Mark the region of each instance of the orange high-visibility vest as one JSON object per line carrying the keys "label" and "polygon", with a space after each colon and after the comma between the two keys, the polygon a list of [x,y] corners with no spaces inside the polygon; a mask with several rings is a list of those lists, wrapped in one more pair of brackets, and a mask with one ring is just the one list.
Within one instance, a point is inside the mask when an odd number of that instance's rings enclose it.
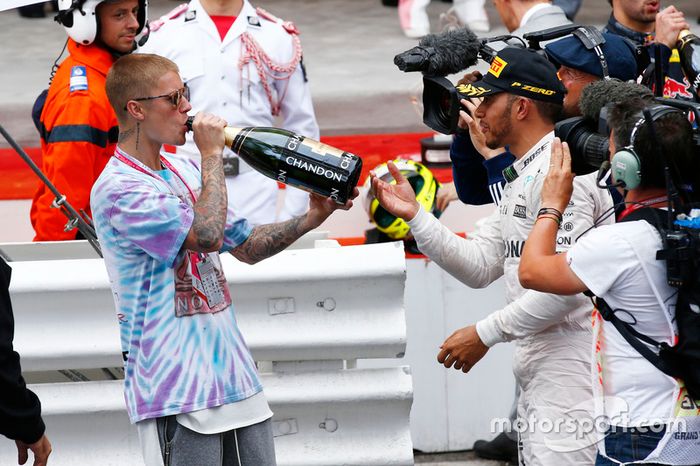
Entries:
{"label": "orange high-visibility vest", "polygon": [[[69,55],[60,65],[52,81],[41,116],[41,144],[43,161],[42,171],[77,211],[83,210],[90,215],[89,197],[91,188],[114,151],[118,136],[118,123],[114,112],[107,98],[105,88],[106,76],[115,58],[105,49],[95,44],[83,46],[69,39],[68,45]],[[60,210],[50,207],[55,197],[42,182],[33,198],[30,214],[31,222],[36,234],[34,241],[52,241],[76,239],[77,229],[65,233],[64,227],[68,219]]]}

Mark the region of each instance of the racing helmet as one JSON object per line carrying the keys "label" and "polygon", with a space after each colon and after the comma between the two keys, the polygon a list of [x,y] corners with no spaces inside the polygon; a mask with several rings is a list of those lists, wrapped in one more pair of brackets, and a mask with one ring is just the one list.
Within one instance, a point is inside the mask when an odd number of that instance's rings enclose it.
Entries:
{"label": "racing helmet", "polygon": [[[98,25],[98,20],[96,16],[96,9],[99,4],[103,2],[116,1],[114,0],[58,0],[58,13],[54,20],[63,25],[69,37],[78,43],[85,45],[91,44],[95,39],[97,35]],[[147,15],[148,0],[138,0],[139,10],[137,15],[138,25],[137,34],[141,32],[146,23]]]}
{"label": "racing helmet", "polygon": [[[411,160],[398,158],[392,161],[407,180],[415,192],[417,201],[426,211],[438,217],[441,213],[436,207],[436,194],[440,185],[430,170],[422,164]],[[382,207],[370,189],[370,178],[368,177],[364,185],[367,189],[367,193],[364,199],[364,205],[371,222],[375,224],[378,230],[395,240],[404,239],[410,230],[408,224],[402,219],[395,216]],[[383,163],[374,168],[377,177],[384,181],[396,184],[388,169],[387,163]]]}

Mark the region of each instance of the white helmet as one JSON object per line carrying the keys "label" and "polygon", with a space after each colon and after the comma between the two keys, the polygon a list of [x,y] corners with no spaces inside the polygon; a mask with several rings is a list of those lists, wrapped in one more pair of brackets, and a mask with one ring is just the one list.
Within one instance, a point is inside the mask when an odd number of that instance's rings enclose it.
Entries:
{"label": "white helmet", "polygon": [[[58,0],[58,13],[54,20],[63,25],[70,38],[79,43],[85,45],[91,44],[97,36],[98,22],[96,15],[96,9],[98,5],[104,1],[115,1],[113,0]],[[137,35],[142,30],[146,22],[147,14],[148,0],[139,0],[139,10],[137,15],[138,25]]]}

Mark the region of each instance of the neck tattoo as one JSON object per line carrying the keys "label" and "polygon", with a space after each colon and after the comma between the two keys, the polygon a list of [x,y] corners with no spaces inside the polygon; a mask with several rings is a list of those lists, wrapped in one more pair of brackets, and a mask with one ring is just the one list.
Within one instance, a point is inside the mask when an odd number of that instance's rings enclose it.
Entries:
{"label": "neck tattoo", "polygon": [[131,128],[133,129],[128,129],[120,132],[119,134],[118,141],[120,142],[124,142],[130,138],[133,134],[135,129]]}
{"label": "neck tattoo", "polygon": [[140,124],[138,121],[136,124],[136,146],[136,150],[138,150],[139,144],[140,128]]}

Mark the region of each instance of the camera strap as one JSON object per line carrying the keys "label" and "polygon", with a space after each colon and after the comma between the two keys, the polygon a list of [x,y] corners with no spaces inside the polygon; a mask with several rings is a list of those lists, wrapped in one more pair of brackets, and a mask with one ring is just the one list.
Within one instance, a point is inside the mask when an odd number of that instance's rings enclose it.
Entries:
{"label": "camera strap", "polygon": [[665,342],[658,342],[650,337],[639,332],[629,323],[622,320],[615,314],[618,312],[628,312],[620,309],[612,309],[608,303],[602,298],[596,296],[595,304],[603,319],[610,322],[627,342],[631,346],[642,356],[659,370],[667,375],[674,377],[679,377],[678,370],[661,357],[658,351],[667,350],[671,347]]}
{"label": "camera strap", "polygon": [[[662,356],[662,352],[667,352],[671,346],[666,343],[657,341],[635,329],[634,324],[636,320],[632,323],[626,321],[617,316],[618,312],[632,316],[629,312],[623,309],[613,309],[603,298],[595,296],[596,307],[605,321],[609,321],[626,341],[643,357],[662,372],[672,377],[680,377],[678,367]],[[666,211],[642,205],[619,218],[617,222],[622,222],[644,220],[658,230],[663,231]],[[669,309],[662,299],[640,257],[641,267],[648,281],[659,304],[661,310],[668,313]],[[669,320],[674,320],[673,315],[668,315]]]}
{"label": "camera strap", "polygon": [[588,50],[593,50],[595,53],[600,63],[602,70],[604,79],[610,79],[609,72],[609,68],[603,52],[601,46],[605,43],[605,39],[600,31],[591,27],[580,27],[573,32],[572,35],[578,38],[586,48]]}

